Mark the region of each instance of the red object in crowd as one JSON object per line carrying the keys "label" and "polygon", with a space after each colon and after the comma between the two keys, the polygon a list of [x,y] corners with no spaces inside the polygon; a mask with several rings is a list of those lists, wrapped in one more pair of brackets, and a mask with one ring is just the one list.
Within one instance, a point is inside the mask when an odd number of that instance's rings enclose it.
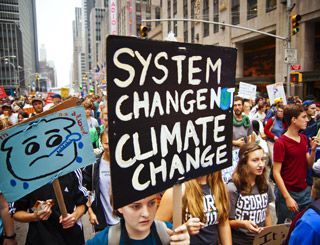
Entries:
{"label": "red object in crowd", "polygon": [[0,99],[6,98],[7,96],[6,92],[5,91],[4,87],[0,87]]}
{"label": "red object in crowd", "polygon": [[47,95],[47,99],[46,97],[45,103],[48,104],[53,103],[53,98],[52,98],[55,93],[53,92],[48,92]]}

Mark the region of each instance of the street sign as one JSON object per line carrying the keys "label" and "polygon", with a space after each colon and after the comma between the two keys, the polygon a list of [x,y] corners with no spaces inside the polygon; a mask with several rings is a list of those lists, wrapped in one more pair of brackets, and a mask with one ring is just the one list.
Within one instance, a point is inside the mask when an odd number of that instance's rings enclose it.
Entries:
{"label": "street sign", "polygon": [[294,71],[300,71],[301,69],[301,64],[294,64],[292,65],[291,66],[291,70]]}
{"label": "street sign", "polygon": [[297,63],[297,49],[290,48],[286,48],[288,49],[285,49],[285,57],[284,62],[288,64],[292,64]]}

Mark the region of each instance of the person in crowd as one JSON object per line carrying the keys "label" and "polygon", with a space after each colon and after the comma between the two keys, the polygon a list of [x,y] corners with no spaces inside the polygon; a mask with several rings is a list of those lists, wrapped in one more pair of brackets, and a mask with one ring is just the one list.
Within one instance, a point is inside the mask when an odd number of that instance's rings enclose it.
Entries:
{"label": "person in crowd", "polygon": [[244,144],[251,141],[250,137],[251,139],[252,129],[252,125],[251,125],[249,117],[243,114],[243,100],[240,96],[235,96],[234,99],[234,104],[233,109],[234,113],[233,122],[233,139],[232,143],[233,145],[233,149],[238,149]]}
{"label": "person in crowd", "polygon": [[243,114],[244,114],[249,117],[249,116],[251,109],[251,104],[250,100],[246,99],[244,100],[243,101]]}
{"label": "person in crowd", "polygon": [[38,96],[34,96],[36,97],[32,98],[32,107],[34,108],[34,112],[29,116],[31,117],[36,116],[38,114],[42,113],[44,110],[44,103],[42,98]]}
{"label": "person in crowd", "polygon": [[15,245],[18,243],[15,239],[16,235],[14,231],[14,223],[12,218],[9,213],[9,207],[7,202],[0,190],[0,244],[7,245]]}
{"label": "person in crowd", "polygon": [[20,123],[29,118],[29,117],[28,113],[24,112],[25,111],[20,111],[18,114],[18,123]]}
{"label": "person in crowd", "polygon": [[287,219],[292,219],[297,212],[305,208],[311,201],[311,197],[310,193],[311,189],[307,184],[306,180],[307,174],[307,167],[312,167],[315,160],[315,154],[317,143],[314,139],[310,141],[311,153],[308,150],[308,139],[304,134],[298,133],[306,128],[308,120],[307,115],[302,106],[297,104],[290,104],[284,108],[284,119],[288,126],[287,131],[274,143],[274,153],[273,174],[276,184],[275,188],[276,202],[276,211],[279,225]]}
{"label": "person in crowd", "polygon": [[110,199],[111,193],[110,163],[109,144],[108,138],[107,131],[105,131],[101,134],[100,138],[104,151],[97,161],[96,164],[87,166],[83,172],[83,183],[85,187],[93,193],[95,197],[93,201],[88,203],[88,209],[89,219],[90,223],[94,226],[96,232],[103,230],[106,226],[110,226],[119,223],[119,218],[113,215],[113,210]]}
{"label": "person in crowd", "polygon": [[233,244],[252,244],[255,236],[263,230],[263,227],[272,225],[269,205],[274,199],[271,186],[268,183],[266,176],[266,163],[265,154],[261,146],[255,143],[251,143],[241,146],[239,153],[239,162],[232,176],[232,180],[227,184],[229,192],[230,208],[229,217],[232,230],[232,238]]}
{"label": "person in crowd", "polygon": [[[86,117],[89,128],[89,130],[93,129],[94,128],[99,127],[98,121],[95,118],[91,116],[93,108],[93,105],[91,101],[87,100],[86,99],[83,103],[83,105],[85,109]],[[93,142],[93,139],[90,140]]]}
{"label": "person in crowd", "polygon": [[[208,175],[197,178],[184,183],[183,186],[183,222],[186,222],[190,236],[190,244],[220,244],[232,244],[231,237],[231,232],[228,217],[229,206],[228,203],[228,196],[225,185],[222,180],[221,172],[217,171]],[[161,200],[156,217],[157,219],[165,221],[171,221],[173,217],[173,189],[169,188],[164,194]]]}
{"label": "person in crowd", "polygon": [[256,139],[255,143],[256,143],[262,147],[267,157],[270,158],[269,154],[269,150],[267,142],[265,139],[266,137],[262,129],[262,133],[261,131],[261,122],[257,120],[252,120],[252,124],[254,137]]}
{"label": "person in crowd", "polygon": [[257,108],[256,113],[249,119],[254,120],[259,120],[257,121],[261,122],[262,127],[263,127],[263,123],[266,116],[265,112],[266,110],[266,103],[260,103]]}
{"label": "person in crowd", "polygon": [[262,104],[266,104],[265,98],[261,96],[257,96],[255,100],[255,104],[252,108],[249,115],[249,117],[251,120],[256,113],[257,113],[259,106],[264,105]]}
{"label": "person in crowd", "polygon": [[264,132],[267,137],[267,141],[271,159],[272,162],[273,160],[273,153],[274,143],[285,131],[287,127],[283,117],[284,107],[280,105],[276,107],[275,116],[270,118],[267,121],[264,127]]}
{"label": "person in crowd", "polygon": [[178,227],[173,231],[171,230],[172,226],[170,223],[165,223],[154,220],[157,210],[157,200],[160,195],[155,194],[134,202],[117,210],[122,217],[120,223],[114,226],[108,226],[102,231],[95,235],[95,237],[87,241],[86,245],[98,245],[102,244],[106,245],[121,244],[135,244],[156,245],[160,244],[183,245],[187,245],[190,243],[189,236],[186,226],[184,225]]}
{"label": "person in crowd", "polygon": [[81,216],[85,213],[88,194],[86,189],[82,185],[82,175],[80,169],[58,178],[60,183],[68,215],[64,217],[61,215],[54,192],[52,184],[49,183],[23,197],[14,203],[11,211],[15,220],[20,222],[29,223],[29,227],[26,239],[26,244],[39,245],[49,244],[52,245],[61,245],[76,244],[80,245],[84,244],[84,236],[80,220]]}
{"label": "person in crowd", "polygon": [[[289,245],[314,244],[320,244],[320,213],[314,209],[313,208],[309,208],[309,209],[305,211],[301,218],[296,222],[295,227],[292,232],[289,239]],[[314,205],[320,206],[320,200],[314,201]]]}
{"label": "person in crowd", "polygon": [[61,103],[62,102],[62,98],[60,94],[54,94],[52,97],[53,101],[52,101],[54,106],[55,106]]}
{"label": "person in crowd", "polygon": [[277,107],[283,107],[283,102],[282,98],[279,97],[279,98],[274,99],[274,103],[273,104],[267,112],[266,115],[264,122],[265,125],[267,121],[271,118],[275,116],[277,109]]}
{"label": "person in crowd", "polygon": [[315,118],[316,110],[317,109],[316,106],[315,102],[311,100],[307,100],[303,102],[303,106],[306,112],[308,119],[307,128],[302,132],[309,138],[316,136],[318,128],[318,126]]}
{"label": "person in crowd", "polygon": [[94,150],[94,152],[96,155],[97,156],[101,154],[103,150],[102,144],[101,144],[100,140],[100,136],[107,128],[108,130],[108,114],[107,107],[105,107],[100,114],[100,120],[102,124],[98,127],[97,127],[90,129],[90,135]]}
{"label": "person in crowd", "polygon": [[10,122],[11,125],[15,125],[18,121],[18,114],[13,112],[11,105],[12,104],[6,103],[2,105],[2,109],[3,113],[2,117],[7,117],[9,122]]}

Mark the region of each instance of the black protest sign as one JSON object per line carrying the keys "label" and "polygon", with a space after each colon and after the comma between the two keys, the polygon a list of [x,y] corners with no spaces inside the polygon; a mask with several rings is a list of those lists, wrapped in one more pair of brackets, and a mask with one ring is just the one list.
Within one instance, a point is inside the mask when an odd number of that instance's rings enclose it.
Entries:
{"label": "black protest sign", "polygon": [[205,175],[211,172],[228,167],[232,164],[232,108],[235,83],[236,49],[230,48],[181,43],[145,40],[129,37],[109,36],[107,40],[107,77],[109,128],[112,188],[115,209],[173,186],[178,180],[183,181]]}

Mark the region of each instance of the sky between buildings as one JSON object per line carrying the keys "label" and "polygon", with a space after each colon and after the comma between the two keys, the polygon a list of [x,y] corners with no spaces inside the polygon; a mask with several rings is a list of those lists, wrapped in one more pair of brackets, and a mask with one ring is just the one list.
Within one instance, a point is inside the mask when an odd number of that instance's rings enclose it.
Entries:
{"label": "sky between buildings", "polygon": [[36,0],[38,39],[38,47],[40,48],[42,44],[44,44],[47,52],[47,60],[53,60],[54,62],[57,74],[58,86],[70,85],[70,75],[71,69],[73,48],[72,23],[75,17],[75,7],[81,7],[81,0]]}

